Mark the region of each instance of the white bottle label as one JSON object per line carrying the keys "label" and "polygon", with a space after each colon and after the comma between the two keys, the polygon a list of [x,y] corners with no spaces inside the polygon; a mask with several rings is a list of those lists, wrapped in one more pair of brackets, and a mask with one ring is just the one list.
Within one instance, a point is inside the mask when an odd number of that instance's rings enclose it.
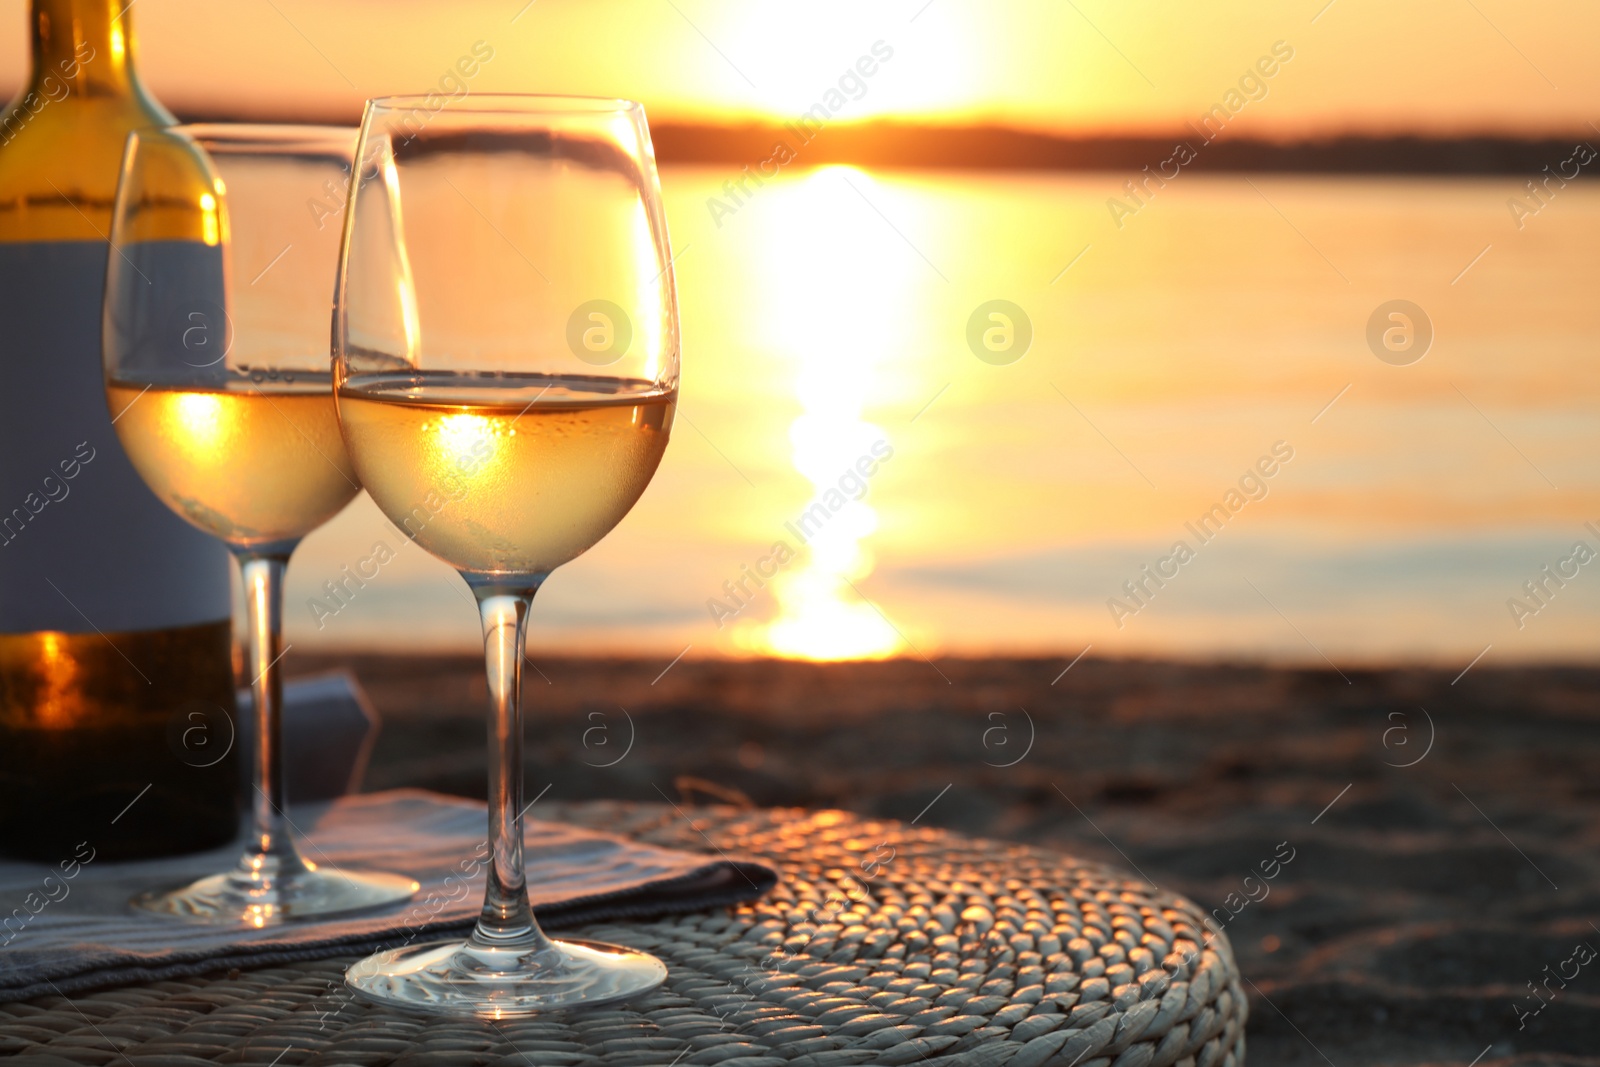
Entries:
{"label": "white bottle label", "polygon": [[119,446],[105,399],[100,333],[107,246],[101,242],[0,243],[0,634],[52,630],[73,632],[149,630],[219,621],[230,616],[230,580],[225,546],[177,517],[150,492]]}

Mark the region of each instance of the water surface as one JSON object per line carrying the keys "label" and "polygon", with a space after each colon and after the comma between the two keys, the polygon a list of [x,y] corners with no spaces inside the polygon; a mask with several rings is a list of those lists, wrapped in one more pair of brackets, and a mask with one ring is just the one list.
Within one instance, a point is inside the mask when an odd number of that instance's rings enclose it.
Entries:
{"label": "water surface", "polygon": [[[1573,558],[1579,540],[1599,551],[1600,303],[1594,297],[1600,192],[1572,184],[1519,226],[1508,205],[1518,181],[1183,175],[1130,212],[1110,210],[1124,174],[980,176],[828,168],[788,172],[734,201],[724,170],[668,168],[663,175],[682,306],[684,377],[678,424],[656,481],[614,534],[551,578],[536,606],[530,648],[657,655],[762,654],[834,658],[1000,651],[1108,655],[1247,656],[1345,667],[1409,657],[1453,663],[1592,657],[1600,635],[1600,567]],[[459,578],[399,537],[364,496],[304,544],[290,571],[286,631],[297,647],[477,648],[477,616]],[[1364,338],[1373,309],[1397,298],[1424,308],[1435,335],[1425,357],[1406,366],[1379,361]],[[973,310],[994,299],[1020,306],[1033,329],[1027,354],[1003,366],[977,359],[966,338]],[[340,602],[328,599],[327,581],[344,581]],[[395,558],[371,564],[379,543]]]}

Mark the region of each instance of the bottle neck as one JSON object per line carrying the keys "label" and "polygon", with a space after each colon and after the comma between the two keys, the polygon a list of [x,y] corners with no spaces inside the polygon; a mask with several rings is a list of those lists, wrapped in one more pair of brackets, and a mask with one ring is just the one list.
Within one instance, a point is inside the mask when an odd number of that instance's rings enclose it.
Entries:
{"label": "bottle neck", "polygon": [[66,96],[132,95],[139,90],[133,64],[133,46],[128,9],[133,5],[114,0],[31,0],[32,30],[32,89],[53,100]]}

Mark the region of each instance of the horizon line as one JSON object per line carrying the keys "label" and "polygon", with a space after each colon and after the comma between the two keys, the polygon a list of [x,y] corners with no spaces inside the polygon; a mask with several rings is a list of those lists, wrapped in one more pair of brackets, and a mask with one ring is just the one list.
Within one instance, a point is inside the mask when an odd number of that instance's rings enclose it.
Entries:
{"label": "horizon line", "polygon": [[[787,148],[782,165],[854,164],[881,168],[1074,171],[1139,170],[1170,164],[1198,170],[1360,174],[1365,173],[1491,175],[1538,175],[1546,166],[1557,166],[1587,139],[1579,132],[1520,137],[1503,134],[1342,133],[1283,139],[1228,135],[1225,130],[1196,130],[1192,125],[1165,133],[1047,133],[995,124],[963,125],[877,119],[807,125],[803,119],[736,123],[659,121],[650,125],[658,163],[665,165],[721,164],[755,168]],[[181,121],[328,123],[334,116],[272,114],[176,108]],[[1180,146],[1187,150],[1188,160],[1173,159]]]}

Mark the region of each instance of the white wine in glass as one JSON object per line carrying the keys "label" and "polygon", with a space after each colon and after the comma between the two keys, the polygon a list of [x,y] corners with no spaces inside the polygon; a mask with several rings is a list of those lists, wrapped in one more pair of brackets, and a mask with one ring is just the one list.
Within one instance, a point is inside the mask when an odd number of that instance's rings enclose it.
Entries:
{"label": "white wine in glass", "polygon": [[676,394],[647,381],[592,380],[509,374],[488,380],[446,373],[360,376],[349,378],[339,393],[344,430],[358,454],[386,456],[385,462],[368,466],[368,492],[388,514],[403,513],[436,486],[460,487],[460,499],[425,521],[410,513],[412,537],[432,553],[470,571],[545,574],[588,549],[615,526],[641,496],[663,455],[673,418]]}
{"label": "white wine in glass", "polygon": [[352,462],[378,507],[419,545],[460,571],[477,599],[484,631],[489,701],[488,857],[484,907],[469,937],[381,952],[350,967],[345,980],[362,997],[408,1011],[497,1017],[621,1001],[655,989],[666,977],[665,965],[646,953],[614,945],[548,938],[532,915],[523,868],[521,669],[527,612],[544,579],[608,534],[640,498],[663,456],[678,400],[677,300],[654,158],[642,107],[621,100],[478,94],[439,111],[419,97],[368,101],[335,298],[334,334],[337,413]]}
{"label": "white wine in glass", "polygon": [[366,910],[407,899],[419,888],[408,876],[319,866],[300,858],[285,813],[283,754],[280,747],[282,575],[299,540],[339,512],[361,489],[338,428],[328,354],[327,297],[334,280],[339,243],[335,226],[317,226],[304,205],[347,181],[353,164],[355,130],[218,124],[133,132],[128,138],[113,214],[103,322],[106,396],[115,431],[133,466],[159,499],[190,524],[224,542],[238,561],[244,582],[248,656],[256,723],[250,839],[236,867],[175,889],[148,891],[133,902],[141,910],[203,922],[257,926]]}
{"label": "white wine in glass", "polygon": [[110,409],[120,415],[116,424],[122,445],[151,489],[168,506],[205,531],[232,544],[265,544],[298,538],[335,516],[355,496],[357,481],[340,436],[329,373],[281,371],[258,382],[243,373],[213,387],[110,381],[107,388]]}

